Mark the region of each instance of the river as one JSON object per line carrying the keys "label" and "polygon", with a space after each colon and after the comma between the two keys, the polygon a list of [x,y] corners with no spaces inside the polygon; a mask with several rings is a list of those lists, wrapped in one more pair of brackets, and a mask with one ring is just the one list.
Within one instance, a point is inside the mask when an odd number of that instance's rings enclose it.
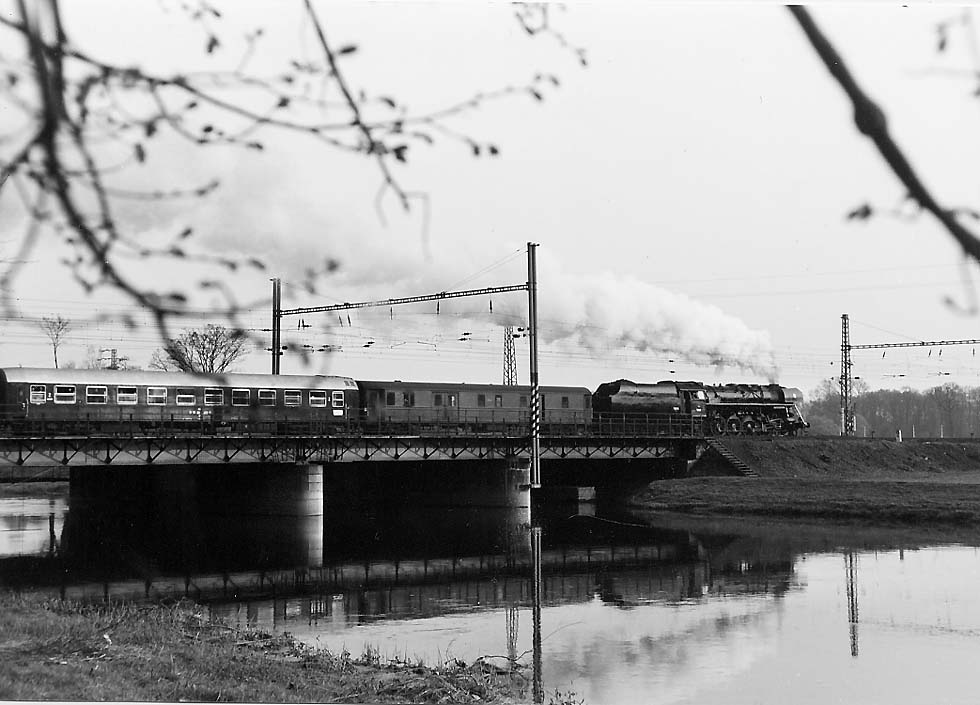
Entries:
{"label": "river", "polygon": [[512,658],[537,676],[547,700],[557,690],[590,703],[974,703],[977,699],[971,671],[980,656],[980,552],[974,545],[900,529],[631,515],[583,506],[532,518],[528,509],[385,508],[376,512],[296,518],[230,516],[213,507],[159,507],[149,499],[124,506],[72,501],[66,492],[4,499],[0,485],[0,582],[20,589],[88,599],[160,599],[188,595],[206,604],[214,619],[290,634],[309,644],[358,655],[366,651],[405,661],[473,660],[486,655],[502,667]]}

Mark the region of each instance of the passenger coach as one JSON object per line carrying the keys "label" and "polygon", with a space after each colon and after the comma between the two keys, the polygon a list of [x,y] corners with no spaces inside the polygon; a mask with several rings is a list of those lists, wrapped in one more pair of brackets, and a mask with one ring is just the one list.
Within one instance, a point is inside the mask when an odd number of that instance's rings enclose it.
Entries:
{"label": "passenger coach", "polygon": [[286,426],[293,432],[311,432],[349,425],[360,406],[357,385],[350,377],[326,376],[222,374],[213,376],[171,372],[21,368],[0,369],[0,392],[4,418],[16,422],[42,425],[50,431],[98,427],[106,433],[135,427],[145,431],[161,427],[178,429],[223,426],[239,432],[278,432]]}
{"label": "passenger coach", "polygon": [[[516,433],[526,433],[530,420],[530,386],[520,386],[446,383],[404,382],[397,381],[358,381],[362,403],[362,420],[366,430],[389,428],[416,429],[424,426],[471,431],[511,430]],[[583,430],[592,422],[592,393],[584,387],[544,386],[540,388],[542,432],[547,432],[547,426],[560,424]]]}

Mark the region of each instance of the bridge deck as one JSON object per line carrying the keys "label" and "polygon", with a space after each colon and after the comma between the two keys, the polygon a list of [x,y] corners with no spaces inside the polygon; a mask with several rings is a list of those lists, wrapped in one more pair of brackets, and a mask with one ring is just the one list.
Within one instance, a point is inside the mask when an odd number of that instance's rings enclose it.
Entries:
{"label": "bridge deck", "polygon": [[[531,439],[526,435],[473,435],[372,435],[350,436],[297,435],[287,436],[233,435],[209,436],[152,435],[120,437],[98,436],[0,437],[0,466],[52,467],[57,466],[153,465],[255,463],[323,463],[377,461],[483,460],[529,457]],[[548,435],[541,437],[541,459],[687,458],[700,437],[688,435],[660,435],[652,436],[618,435],[595,436],[577,435]]]}

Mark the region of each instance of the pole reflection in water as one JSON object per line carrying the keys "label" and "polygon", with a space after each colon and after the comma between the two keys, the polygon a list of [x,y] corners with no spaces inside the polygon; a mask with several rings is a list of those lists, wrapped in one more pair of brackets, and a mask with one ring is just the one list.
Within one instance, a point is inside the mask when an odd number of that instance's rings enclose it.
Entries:
{"label": "pole reflection in water", "polygon": [[507,608],[506,617],[506,629],[507,651],[508,660],[515,663],[518,657],[517,647],[517,643],[519,632],[519,603],[514,603]]}
{"label": "pole reflection in water", "polygon": [[532,683],[533,699],[535,703],[542,703],[544,699],[542,672],[541,615],[542,592],[541,527],[531,527],[531,538],[533,575],[532,579],[533,587],[532,593],[533,597],[532,613],[533,629],[533,666]]}
{"label": "pole reflection in water", "polygon": [[859,652],[858,647],[858,600],[856,588],[857,580],[857,555],[849,550],[845,555],[846,588],[847,596],[851,657],[857,657]]}

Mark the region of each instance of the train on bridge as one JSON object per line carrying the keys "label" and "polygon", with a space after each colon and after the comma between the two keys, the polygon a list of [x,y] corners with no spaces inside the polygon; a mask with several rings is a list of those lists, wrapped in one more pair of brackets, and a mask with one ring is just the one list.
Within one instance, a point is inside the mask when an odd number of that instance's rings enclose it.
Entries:
{"label": "train on bridge", "polygon": [[[409,434],[498,433],[524,436],[531,421],[531,387],[483,384],[356,380],[349,377],[321,375],[198,374],[150,371],[0,368],[0,406],[4,430],[11,435],[97,435],[178,433],[209,434]],[[539,388],[541,433],[546,434],[603,435],[674,435],[795,434],[808,427],[800,411],[801,391],[776,385],[709,385],[699,382],[664,381],[648,384],[622,380],[602,384],[593,392],[585,387],[543,386]]]}

